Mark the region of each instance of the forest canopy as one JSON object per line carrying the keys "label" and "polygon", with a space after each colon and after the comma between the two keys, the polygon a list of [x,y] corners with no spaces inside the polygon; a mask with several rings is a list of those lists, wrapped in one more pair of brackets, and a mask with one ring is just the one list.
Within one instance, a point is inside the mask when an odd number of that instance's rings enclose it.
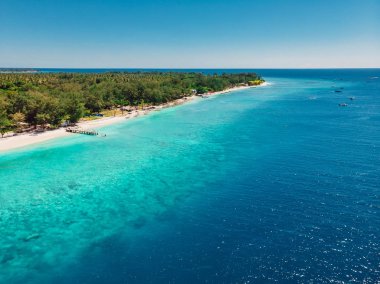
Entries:
{"label": "forest canopy", "polygon": [[76,122],[85,115],[123,106],[135,106],[142,103],[156,105],[178,99],[195,93],[199,94],[217,91],[240,85],[257,85],[263,82],[262,78],[254,73],[226,74],[218,74],[208,75],[200,73],[160,72],[138,72],[134,73],[122,72],[112,72],[95,74],[73,73],[0,73],[0,130],[4,131],[17,128],[24,124],[35,126],[46,124],[57,126],[64,121]]}

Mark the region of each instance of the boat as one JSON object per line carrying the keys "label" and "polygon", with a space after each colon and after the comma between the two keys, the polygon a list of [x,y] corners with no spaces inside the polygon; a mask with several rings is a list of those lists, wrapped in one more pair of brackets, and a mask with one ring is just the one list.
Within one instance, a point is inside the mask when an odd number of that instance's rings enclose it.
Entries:
{"label": "boat", "polygon": [[345,103],[340,103],[339,106],[342,107],[347,107],[349,105]]}

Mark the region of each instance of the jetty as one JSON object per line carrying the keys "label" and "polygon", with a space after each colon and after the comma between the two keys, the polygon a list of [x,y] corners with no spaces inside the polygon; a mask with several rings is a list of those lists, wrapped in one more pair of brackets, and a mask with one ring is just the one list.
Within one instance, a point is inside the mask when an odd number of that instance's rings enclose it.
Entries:
{"label": "jetty", "polygon": [[74,133],[79,134],[89,135],[96,136],[100,134],[95,130],[86,130],[79,128],[75,127],[77,128],[68,127],[70,128],[66,128],[66,132]]}

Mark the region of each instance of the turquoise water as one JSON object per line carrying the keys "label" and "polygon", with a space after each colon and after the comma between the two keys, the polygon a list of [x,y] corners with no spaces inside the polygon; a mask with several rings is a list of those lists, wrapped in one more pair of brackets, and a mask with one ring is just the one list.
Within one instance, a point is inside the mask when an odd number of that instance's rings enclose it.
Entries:
{"label": "turquoise water", "polygon": [[[380,78],[380,70],[370,70],[329,70],[309,71],[269,70],[260,72],[272,85],[203,99],[101,129],[108,137],[74,136],[0,155],[0,283],[190,283],[309,282],[374,282],[380,279]],[[343,102],[348,103],[348,107],[338,107]],[[342,93],[334,92],[342,87]]]}

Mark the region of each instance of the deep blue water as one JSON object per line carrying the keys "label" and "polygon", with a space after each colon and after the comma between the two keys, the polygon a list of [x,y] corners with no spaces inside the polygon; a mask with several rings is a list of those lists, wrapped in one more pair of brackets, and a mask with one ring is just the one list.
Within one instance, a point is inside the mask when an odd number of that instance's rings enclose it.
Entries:
{"label": "deep blue water", "polygon": [[[2,238],[0,242],[0,283],[319,283],[377,283],[380,279],[380,81],[380,69],[357,70],[256,70],[272,85],[204,99],[102,129],[107,135],[106,139],[76,136],[0,155],[0,227]],[[338,103],[347,103],[348,107],[339,107]]]}

